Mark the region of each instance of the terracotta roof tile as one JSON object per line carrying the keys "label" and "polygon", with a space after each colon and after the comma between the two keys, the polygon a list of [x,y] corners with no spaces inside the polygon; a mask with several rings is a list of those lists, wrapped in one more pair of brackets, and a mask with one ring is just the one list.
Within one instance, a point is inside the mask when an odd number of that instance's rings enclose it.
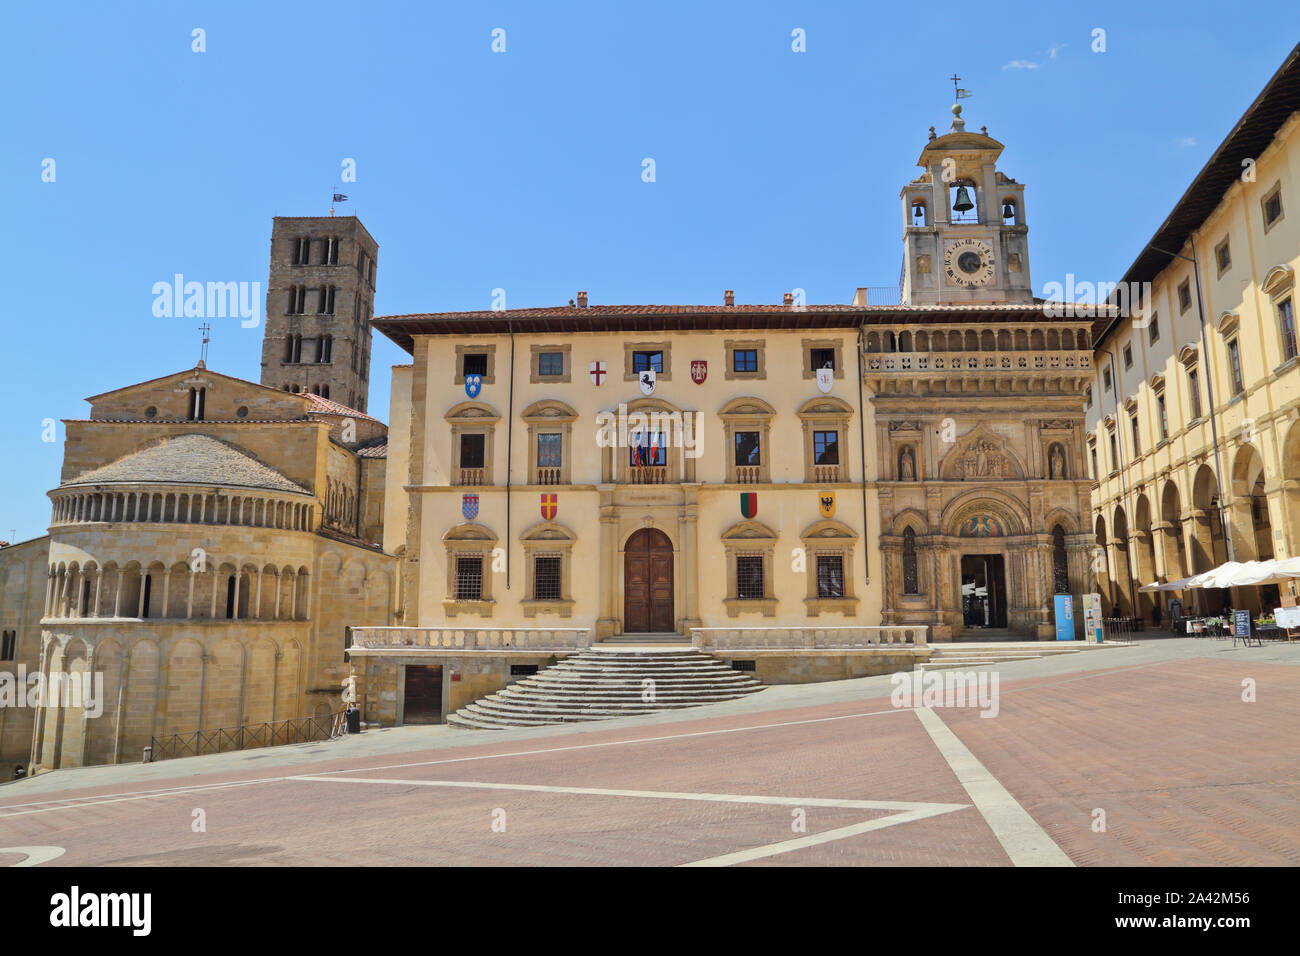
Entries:
{"label": "terracotta roof tile", "polygon": [[245,452],[229,444],[204,435],[182,435],[164,439],[103,466],[90,470],[60,486],[67,487],[101,484],[125,484],[150,483],[253,488],[310,495],[307,490]]}

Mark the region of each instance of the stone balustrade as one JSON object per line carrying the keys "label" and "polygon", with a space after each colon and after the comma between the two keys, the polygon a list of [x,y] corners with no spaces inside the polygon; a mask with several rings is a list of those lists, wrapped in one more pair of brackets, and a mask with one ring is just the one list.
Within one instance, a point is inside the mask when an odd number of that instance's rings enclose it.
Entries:
{"label": "stone balustrade", "polygon": [[400,627],[349,627],[351,650],[419,649],[473,651],[517,649],[537,651],[582,649],[591,645],[590,630],[586,628],[470,628]]}
{"label": "stone balustrade", "polygon": [[926,646],[928,639],[929,625],[894,625],[886,626],[772,627],[708,627],[690,628],[693,646],[705,651],[780,649],[846,649],[903,646]]}
{"label": "stone balustrade", "polygon": [[1012,372],[1070,370],[1086,370],[1092,368],[1092,353],[1087,351],[976,351],[930,352],[876,352],[867,356],[867,372],[933,373],[970,372]]}

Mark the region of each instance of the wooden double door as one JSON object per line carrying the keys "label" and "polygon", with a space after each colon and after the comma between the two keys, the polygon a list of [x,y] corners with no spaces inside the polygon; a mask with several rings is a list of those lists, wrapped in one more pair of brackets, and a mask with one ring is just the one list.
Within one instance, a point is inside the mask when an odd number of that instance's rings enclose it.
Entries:
{"label": "wooden double door", "polygon": [[675,632],[673,551],[671,541],[663,532],[656,529],[642,528],[629,538],[625,547],[624,607],[623,628],[625,633],[664,632]]}

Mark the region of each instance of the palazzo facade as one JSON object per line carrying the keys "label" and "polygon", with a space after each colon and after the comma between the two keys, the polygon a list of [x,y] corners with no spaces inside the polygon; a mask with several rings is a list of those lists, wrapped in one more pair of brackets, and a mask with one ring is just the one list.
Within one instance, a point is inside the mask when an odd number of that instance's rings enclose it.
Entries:
{"label": "palazzo facade", "polygon": [[[388,500],[408,502],[406,523],[387,522],[385,548],[403,557],[401,623],[422,627],[582,625],[600,637],[637,632],[687,633],[695,627],[808,627],[850,624],[928,623],[939,640],[996,632],[1044,639],[1054,635],[1053,594],[1089,588],[1088,484],[1083,457],[1083,390],[1092,376],[1091,319],[1055,319],[1031,291],[1023,186],[996,169],[1003,146],[984,132],[967,132],[958,107],[949,134],[931,134],[917,162],[924,172],[901,191],[905,269],[895,302],[878,306],[863,288],[849,305],[738,304],[729,290],[720,305],[598,305],[581,292],[565,307],[380,317],[374,325],[413,356],[394,372]],[[674,431],[684,420],[689,448]]]}

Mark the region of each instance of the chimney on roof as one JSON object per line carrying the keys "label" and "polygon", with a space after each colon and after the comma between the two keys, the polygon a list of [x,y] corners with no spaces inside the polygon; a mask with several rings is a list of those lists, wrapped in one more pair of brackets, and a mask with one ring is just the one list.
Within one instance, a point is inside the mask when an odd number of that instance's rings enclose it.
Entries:
{"label": "chimney on roof", "polygon": [[724,306],[734,306],[734,290],[724,290]]}
{"label": "chimney on roof", "polygon": [[791,306],[793,303],[793,295],[790,291],[784,294],[783,301],[784,306]]}
{"label": "chimney on roof", "polygon": [[588,304],[588,293],[585,291],[579,291],[577,294],[577,307],[583,309],[587,308]]}

